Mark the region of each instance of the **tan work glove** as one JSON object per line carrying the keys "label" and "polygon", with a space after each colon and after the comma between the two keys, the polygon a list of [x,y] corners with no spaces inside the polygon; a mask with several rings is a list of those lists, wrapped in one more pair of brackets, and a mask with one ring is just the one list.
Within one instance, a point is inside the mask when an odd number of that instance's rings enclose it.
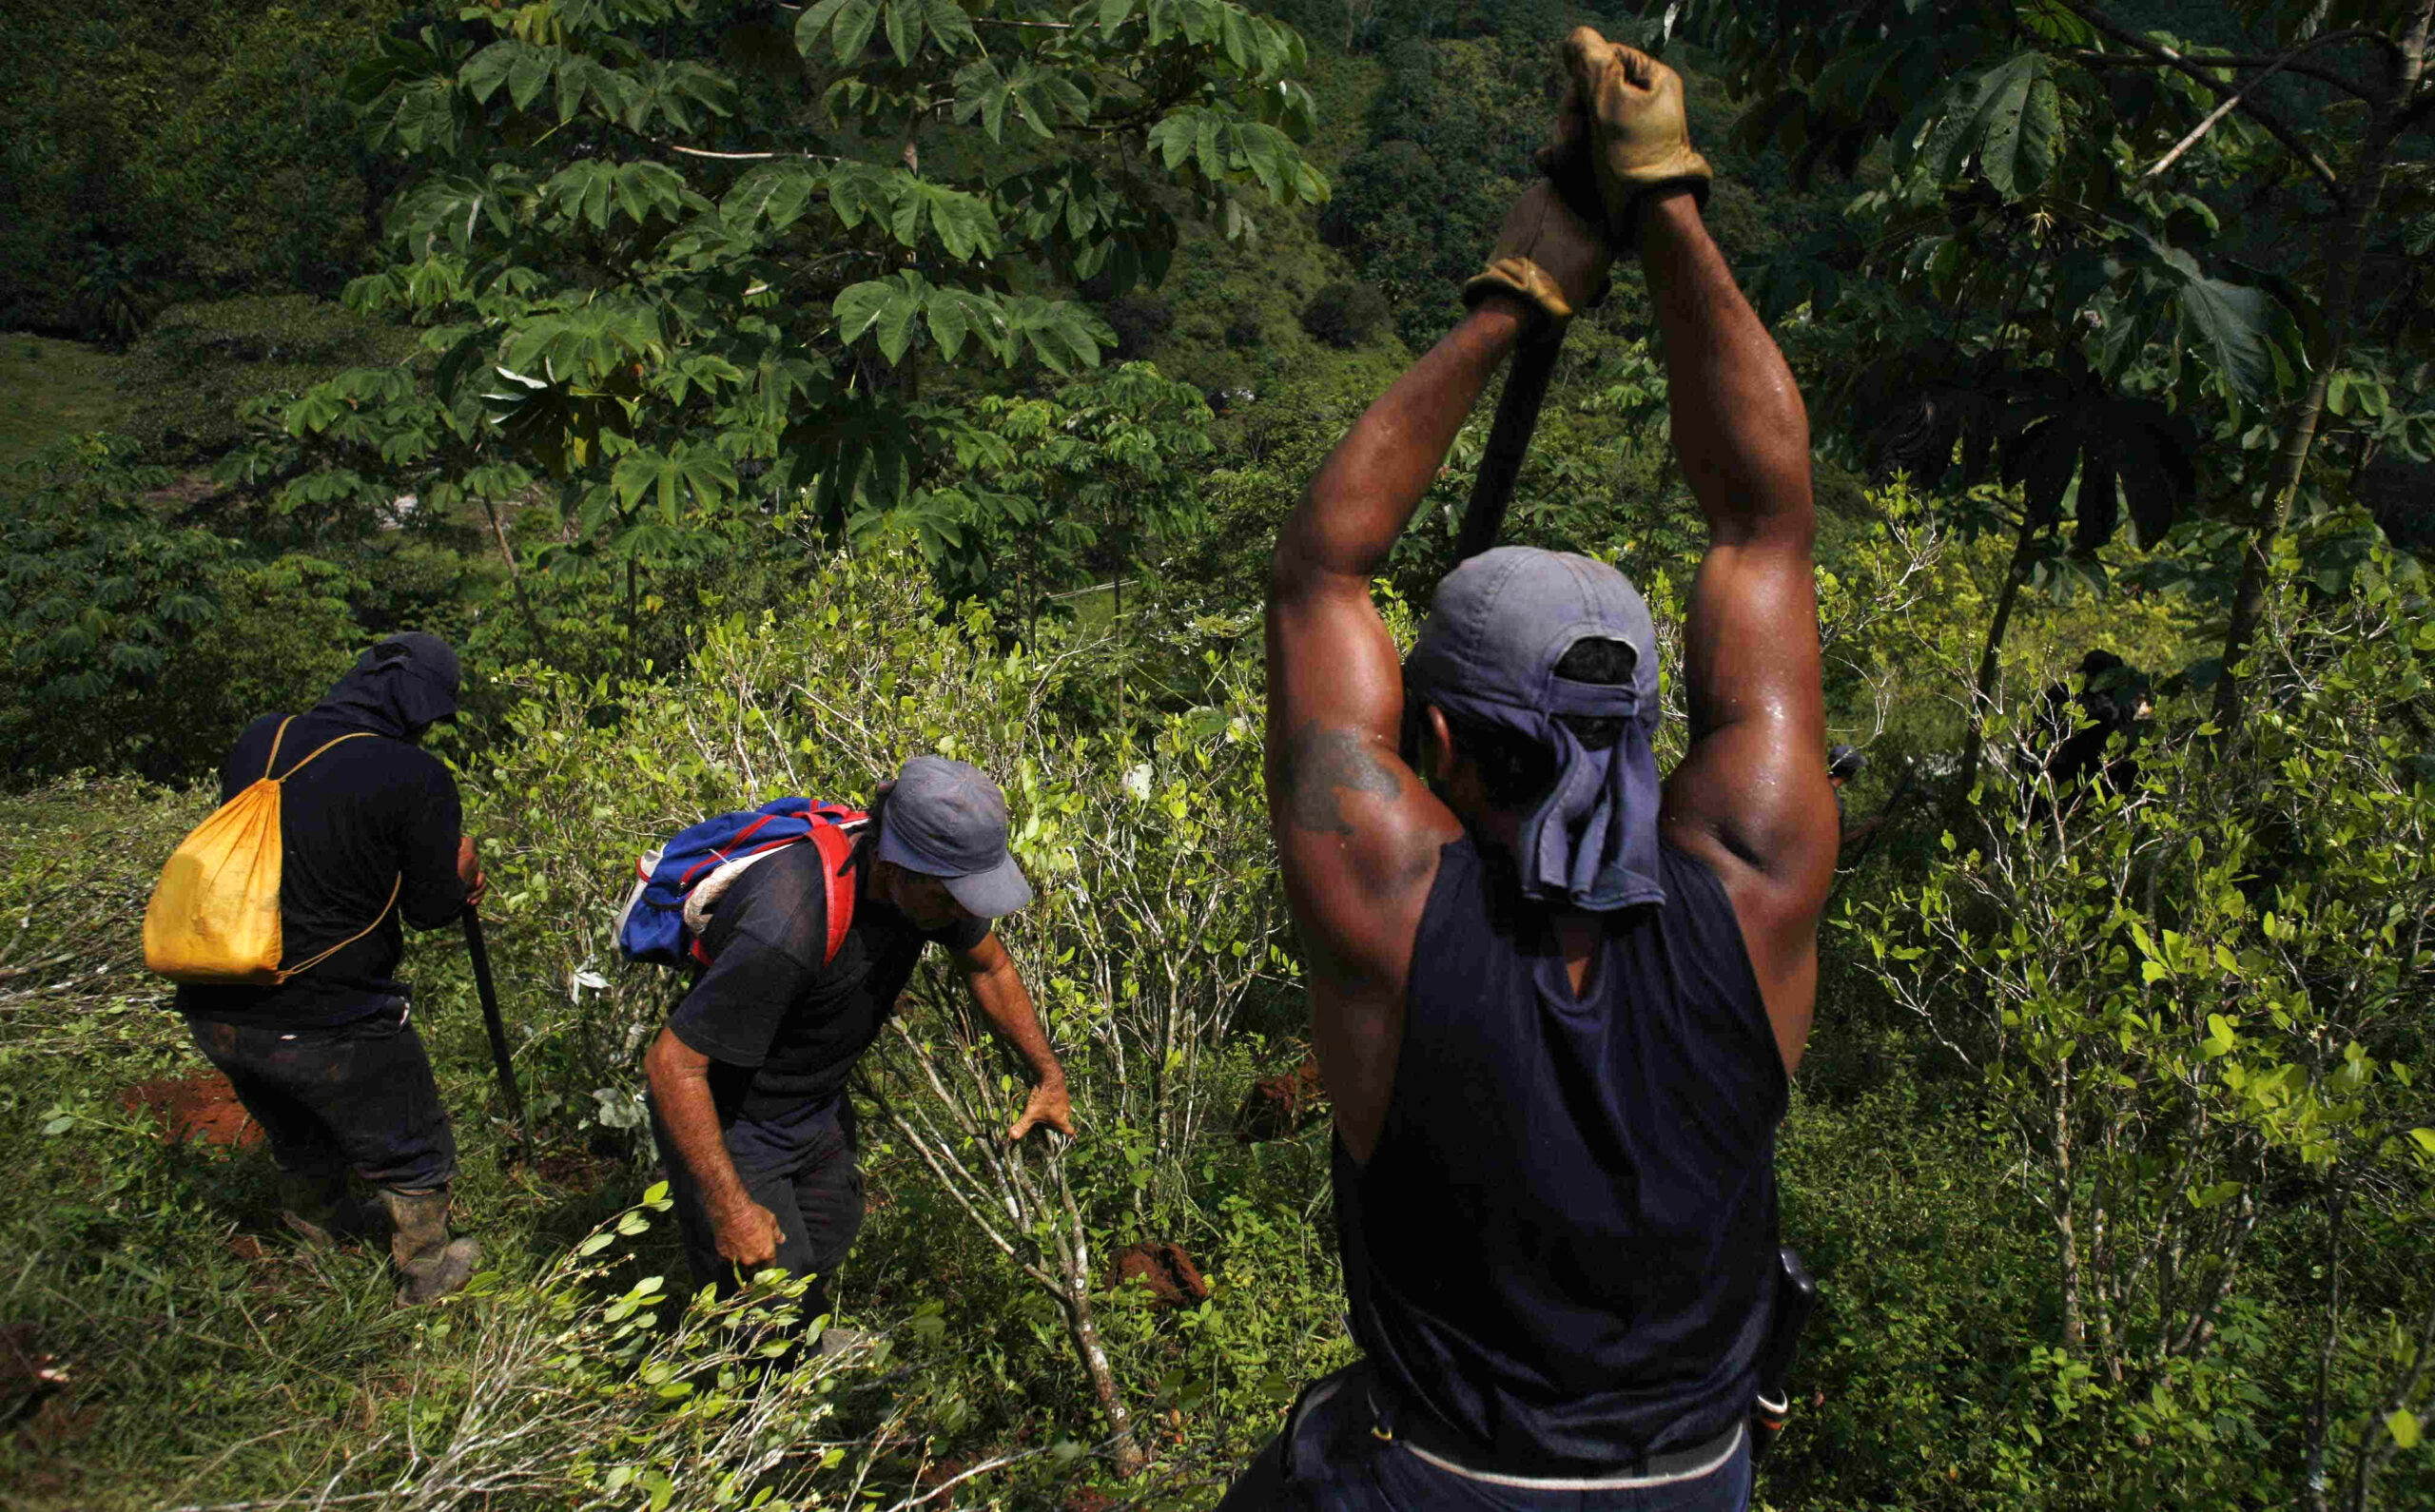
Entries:
{"label": "tan work glove", "polygon": [[1465,304],[1473,307],[1491,293],[1510,293],[1534,306],[1545,319],[1561,323],[1606,297],[1611,255],[1604,237],[1567,205],[1552,184],[1543,180],[1525,191],[1511,207],[1486,268],[1463,285]]}
{"label": "tan work glove", "polygon": [[1643,196],[1661,187],[1685,184],[1704,206],[1712,176],[1708,162],[1689,145],[1682,82],[1676,71],[1630,47],[1608,42],[1594,29],[1575,28],[1563,44],[1562,54],[1569,83],[1558,119],[1556,143],[1540,153],[1541,165],[1553,177],[1579,172],[1586,157],[1607,215],[1607,235],[1619,242],[1632,234],[1631,210]]}

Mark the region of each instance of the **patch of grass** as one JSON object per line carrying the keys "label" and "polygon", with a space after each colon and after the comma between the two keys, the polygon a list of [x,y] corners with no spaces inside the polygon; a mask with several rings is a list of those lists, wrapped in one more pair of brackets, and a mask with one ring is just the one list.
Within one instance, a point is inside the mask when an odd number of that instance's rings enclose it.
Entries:
{"label": "patch of grass", "polygon": [[113,378],[123,359],[90,345],[13,332],[0,338],[0,472],[6,471],[46,446],[68,436],[103,429],[119,421],[127,407]]}

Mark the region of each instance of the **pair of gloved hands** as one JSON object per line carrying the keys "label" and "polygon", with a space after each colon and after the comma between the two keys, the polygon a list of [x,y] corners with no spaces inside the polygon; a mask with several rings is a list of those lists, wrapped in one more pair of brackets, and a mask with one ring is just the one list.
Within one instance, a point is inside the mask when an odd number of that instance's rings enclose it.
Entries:
{"label": "pair of gloved hands", "polygon": [[[1627,45],[1609,43],[1595,29],[1582,26],[1566,38],[1561,50],[1568,84],[1551,145],[1537,155],[1546,177],[1524,193],[1510,213],[1487,267],[1464,285],[1465,302],[1474,306],[1491,294],[1514,295],[1532,305],[1548,320],[1560,323],[1605,297],[1614,246],[1627,243],[1642,198],[1660,188],[1687,185],[1704,203],[1712,171],[1688,141],[1682,81],[1672,69]],[[1583,217],[1592,210],[1603,212],[1603,226]]]}

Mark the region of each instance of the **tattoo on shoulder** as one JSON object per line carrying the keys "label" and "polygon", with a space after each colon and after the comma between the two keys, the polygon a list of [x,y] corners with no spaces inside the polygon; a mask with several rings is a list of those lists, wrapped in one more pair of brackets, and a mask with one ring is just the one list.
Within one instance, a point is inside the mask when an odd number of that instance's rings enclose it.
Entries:
{"label": "tattoo on shoulder", "polygon": [[1340,793],[1346,790],[1374,794],[1391,801],[1400,792],[1400,781],[1393,770],[1373,755],[1364,735],[1342,727],[1325,727],[1315,721],[1304,725],[1291,739],[1284,754],[1282,786],[1291,821],[1295,828],[1314,833],[1332,833],[1350,837],[1354,830],[1342,814]]}

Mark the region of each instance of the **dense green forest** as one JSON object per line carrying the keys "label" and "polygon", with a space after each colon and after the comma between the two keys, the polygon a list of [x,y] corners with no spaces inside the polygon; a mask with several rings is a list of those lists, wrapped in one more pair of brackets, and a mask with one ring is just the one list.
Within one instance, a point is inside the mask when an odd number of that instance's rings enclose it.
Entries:
{"label": "dense green forest", "polygon": [[[1260,604],[1276,524],[1360,407],[1448,328],[1547,127],[1554,41],[1579,20],[1663,50],[1718,174],[1706,219],[1801,378],[1815,430],[1830,735],[1867,752],[1821,951],[1817,1028],[1779,1144],[1787,1232],[1822,1284],[1787,1435],[1758,1482],[1764,1508],[2435,1507],[2435,5],[2426,0],[1915,0],[1902,6],[1555,5],[1537,0],[540,0],[452,7],[37,0],[12,9],[0,129],[0,1146],[18,1174],[0,1224],[0,1504],[10,1508],[1208,1507],[1309,1377],[1350,1359],[1308,1023],[1263,811]],[[640,1051],[673,1001],[673,976],[616,960],[612,921],[637,854],[700,816],[789,792],[856,800],[919,750],[964,756],[1003,781],[1039,901],[1004,928],[1071,1076],[1082,1137],[1061,1147],[994,1145],[1023,1087],[942,972],[921,976],[858,1083],[872,1212],[839,1294],[876,1347],[765,1371],[753,1351],[789,1289],[690,1300],[641,1099]],[[269,1159],[194,1095],[202,1064],[137,948],[145,897],[244,721],[310,703],[375,635],[438,632],[465,656],[466,716],[438,735],[492,867],[488,921],[535,1148],[518,1163],[461,954],[430,936],[406,962],[465,1157],[459,1212],[490,1258],[465,1297],[397,1310],[378,1249],[313,1250],[278,1227]],[[1611,559],[1646,590],[1669,658],[1704,533],[1667,443],[1665,369],[1638,270],[1623,262],[1608,300],[1573,322],[1506,534]],[[1376,591],[1401,635],[1442,573],[1489,423],[1484,404]],[[2055,752],[2095,739],[2105,780],[2072,782]]]}

